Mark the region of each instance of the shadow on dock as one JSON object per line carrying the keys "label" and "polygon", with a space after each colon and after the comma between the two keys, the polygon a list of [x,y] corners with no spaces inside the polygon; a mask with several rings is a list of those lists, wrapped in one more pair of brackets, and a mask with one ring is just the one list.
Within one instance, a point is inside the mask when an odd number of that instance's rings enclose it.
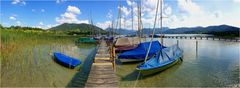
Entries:
{"label": "shadow on dock", "polygon": [[95,48],[89,55],[84,62],[82,66],[83,67],[80,67],[79,71],[74,75],[72,79],[68,84],[66,87],[85,87],[85,83],[87,82],[88,76],[90,72],[93,61],[94,56],[95,57],[97,50],[97,48]]}

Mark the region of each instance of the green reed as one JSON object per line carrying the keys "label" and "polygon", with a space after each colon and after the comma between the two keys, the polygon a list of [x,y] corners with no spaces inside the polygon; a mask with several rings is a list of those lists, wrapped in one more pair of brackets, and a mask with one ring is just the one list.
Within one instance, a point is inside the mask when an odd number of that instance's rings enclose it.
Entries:
{"label": "green reed", "polygon": [[[1,28],[1,45],[0,43],[1,51],[1,80],[5,80],[1,82],[1,86],[17,86],[36,85],[41,85],[45,81],[40,81],[41,78],[41,80],[45,80],[46,76],[48,78],[52,77],[52,76],[46,72],[43,72],[48,70],[49,69],[53,69],[55,65],[54,66],[55,63],[50,62],[46,62],[46,59],[52,61],[50,56],[49,53],[53,53],[52,52],[61,50],[62,53],[65,49],[66,49],[68,45],[75,46],[74,41],[80,36],[70,36],[48,32],[37,31],[15,30],[2,30]],[[44,68],[48,66],[53,66],[50,68]],[[36,77],[36,75],[42,76],[44,77]],[[22,83],[17,83],[19,82],[24,82]],[[21,80],[25,80],[26,81],[21,81]],[[37,82],[36,78],[38,78]],[[54,76],[53,79],[51,80],[54,80]],[[62,46],[65,45],[67,46]]]}

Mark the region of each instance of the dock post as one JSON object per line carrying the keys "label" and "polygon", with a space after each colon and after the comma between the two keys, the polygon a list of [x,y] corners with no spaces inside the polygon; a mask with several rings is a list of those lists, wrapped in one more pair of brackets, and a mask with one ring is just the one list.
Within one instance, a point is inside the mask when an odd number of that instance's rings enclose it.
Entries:
{"label": "dock post", "polygon": [[196,41],[196,59],[198,55],[198,41]]}
{"label": "dock post", "polygon": [[177,46],[179,46],[179,40],[177,40]]}

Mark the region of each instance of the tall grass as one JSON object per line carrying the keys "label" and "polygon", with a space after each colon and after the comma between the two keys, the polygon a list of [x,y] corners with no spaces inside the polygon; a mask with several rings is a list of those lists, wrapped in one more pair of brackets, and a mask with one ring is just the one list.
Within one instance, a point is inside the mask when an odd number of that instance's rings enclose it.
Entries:
{"label": "tall grass", "polygon": [[[75,41],[80,37],[78,36],[69,36],[45,31],[23,30],[1,30],[1,82],[1,86],[29,86],[33,87],[38,86],[45,86],[49,87],[54,86],[65,86],[71,79],[75,72],[74,71],[76,70],[69,70],[66,68],[60,68],[53,61],[49,53],[56,51],[67,53],[71,56],[78,58],[85,56],[79,56],[83,53],[88,54],[83,51],[84,52],[77,52],[79,51],[78,46],[75,45]],[[61,77],[64,76],[64,79]]]}

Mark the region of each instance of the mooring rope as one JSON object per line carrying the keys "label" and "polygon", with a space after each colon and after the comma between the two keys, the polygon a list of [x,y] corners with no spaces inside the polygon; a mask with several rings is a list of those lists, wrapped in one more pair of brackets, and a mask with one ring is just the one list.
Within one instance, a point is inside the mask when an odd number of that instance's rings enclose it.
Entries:
{"label": "mooring rope", "polygon": [[[157,15],[159,6],[159,0],[157,0],[157,7],[155,17],[154,23],[153,32],[151,37],[150,44],[148,48],[148,49],[144,62],[145,63],[148,57],[148,55],[150,51],[153,39],[153,35],[155,34],[155,28],[157,19]],[[135,88],[137,83],[140,76],[141,70],[138,72],[137,81],[135,81],[134,88]],[[161,3],[162,3],[162,2],[161,1]]]}

